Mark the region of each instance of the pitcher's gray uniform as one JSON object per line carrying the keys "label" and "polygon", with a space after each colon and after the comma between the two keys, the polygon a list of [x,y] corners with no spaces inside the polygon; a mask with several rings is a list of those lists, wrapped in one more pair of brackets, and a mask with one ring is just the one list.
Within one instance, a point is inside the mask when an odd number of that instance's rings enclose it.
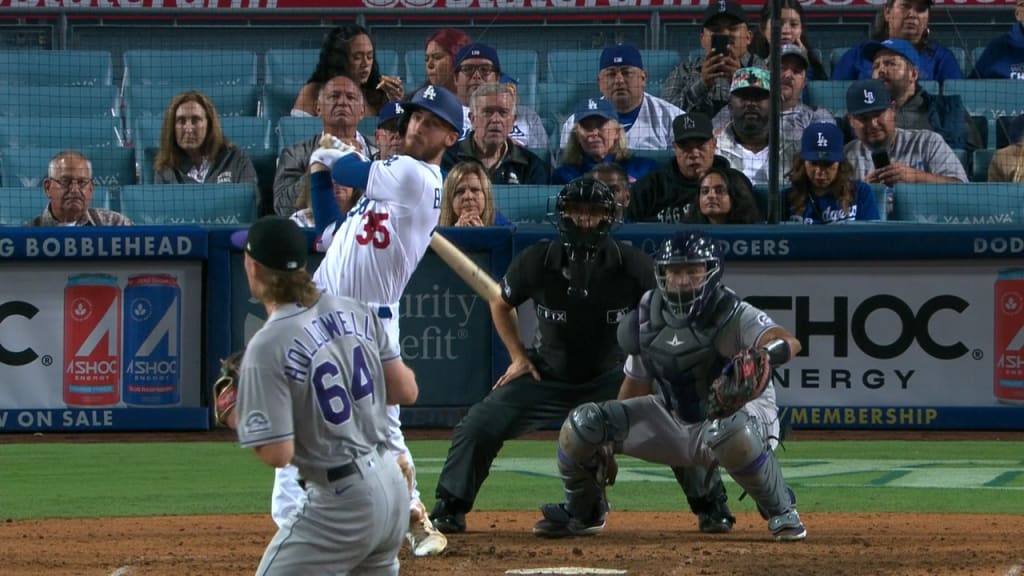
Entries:
{"label": "pitcher's gray uniform", "polygon": [[238,430],[241,447],[248,448],[293,439],[295,447],[293,462],[306,484],[308,502],[298,511],[294,522],[278,530],[263,556],[257,574],[365,574],[398,575],[398,554],[408,523],[409,489],[392,453],[385,448],[388,431],[383,363],[400,359],[399,343],[389,337],[374,309],[352,299],[323,294],[311,309],[288,303],[277,308],[250,341],[240,369]]}

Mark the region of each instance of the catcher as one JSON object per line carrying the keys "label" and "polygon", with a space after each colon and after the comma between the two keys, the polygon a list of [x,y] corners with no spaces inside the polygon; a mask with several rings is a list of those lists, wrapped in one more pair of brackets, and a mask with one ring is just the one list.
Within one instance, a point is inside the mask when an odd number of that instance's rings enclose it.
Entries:
{"label": "catcher", "polygon": [[[624,368],[625,377],[619,397],[629,399],[582,404],[572,411],[560,430],[557,462],[568,502],[541,506],[543,517],[534,527],[534,533],[545,538],[596,534],[603,528],[609,507],[604,488],[614,477],[613,453],[621,453],[671,466],[723,467],[754,500],[776,541],[796,541],[806,538],[806,530],[797,512],[795,496],[785,483],[774,451],[779,433],[778,411],[770,370],[787,362],[802,349],[799,341],[764,312],[744,302],[721,283],[723,265],[718,246],[712,239],[700,233],[680,233],[664,243],[655,259],[657,289],[646,292],[637,310],[619,320],[618,341],[628,356]],[[703,404],[709,419],[694,418]]]}

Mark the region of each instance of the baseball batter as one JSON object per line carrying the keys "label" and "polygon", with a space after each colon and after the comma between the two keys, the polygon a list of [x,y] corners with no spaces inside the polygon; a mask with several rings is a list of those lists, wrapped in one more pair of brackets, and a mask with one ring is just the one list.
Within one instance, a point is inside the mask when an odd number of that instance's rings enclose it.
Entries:
{"label": "baseball batter", "polygon": [[305,235],[293,221],[271,215],[256,222],[245,237],[235,238],[245,251],[245,269],[251,293],[267,307],[268,321],[250,340],[238,376],[237,428],[241,447],[251,449],[271,467],[294,463],[304,480],[308,498],[288,525],[280,528],[267,547],[256,575],[359,574],[398,575],[398,555],[407,523],[408,486],[393,454],[387,450],[388,423],[385,404],[414,402],[418,393],[414,375],[401,360],[399,347],[372,307],[354,300],[320,293],[305,270],[307,247]]}
{"label": "baseball batter", "polygon": [[[608,464],[607,449],[671,466],[724,467],[755,502],[777,541],[804,540],[807,532],[797,512],[795,495],[786,485],[773,450],[779,431],[778,412],[769,369],[787,362],[802,349],[799,341],[762,311],[740,300],[736,294],[721,284],[722,262],[717,244],[705,235],[679,233],[663,245],[654,259],[658,289],[645,293],[637,310],[625,315],[619,324],[618,341],[627,354],[622,387],[629,399],[581,404],[570,413],[560,432],[557,464],[563,480],[567,502],[541,506],[543,517],[533,528],[538,536],[553,537],[595,534],[604,527],[608,508],[602,476]],[[709,420],[694,418],[688,407],[694,392],[707,403],[716,375],[733,373],[723,369],[731,357],[752,348],[763,362],[766,385],[763,391],[741,399],[734,412]],[[708,412],[716,415],[715,402],[708,402]],[[648,394],[656,383],[658,394]]]}
{"label": "baseball batter", "polygon": [[[368,162],[351,148],[319,148],[310,157],[310,182],[316,224],[332,222],[320,235],[326,254],[314,276],[316,284],[329,293],[346,296],[372,305],[394,342],[399,340],[399,300],[412,274],[423,257],[439,217],[442,185],[440,162],[444,151],[456,141],[461,129],[461,106],[455,96],[443,88],[428,85],[417,92],[409,103],[403,103],[403,122],[406,126],[403,154],[383,161]],[[447,545],[447,539],[432,526],[415,484],[415,468],[400,427],[399,406],[388,407],[389,428],[388,445],[408,472],[413,493],[410,503],[410,542],[414,556],[441,554]],[[285,523],[304,498],[293,466],[277,470],[271,511],[279,526]],[[344,216],[339,212],[333,196],[332,181],[341,185],[362,189],[366,191],[356,206]]]}

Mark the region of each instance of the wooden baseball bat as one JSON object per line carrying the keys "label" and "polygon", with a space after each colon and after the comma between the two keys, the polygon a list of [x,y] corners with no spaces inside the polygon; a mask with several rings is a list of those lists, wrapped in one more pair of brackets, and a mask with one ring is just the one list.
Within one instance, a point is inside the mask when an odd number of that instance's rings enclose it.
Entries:
{"label": "wooden baseball bat", "polygon": [[446,238],[435,230],[430,241],[430,247],[478,294],[488,302],[501,298],[501,293],[499,285],[488,274]]}

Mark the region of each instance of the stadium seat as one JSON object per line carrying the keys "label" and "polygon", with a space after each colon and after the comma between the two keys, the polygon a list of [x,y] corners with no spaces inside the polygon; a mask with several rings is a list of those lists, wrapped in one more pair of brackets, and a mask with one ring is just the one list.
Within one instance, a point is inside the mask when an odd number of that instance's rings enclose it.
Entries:
{"label": "stadium seat", "polygon": [[[494,185],[495,206],[510,221],[520,223],[542,223],[547,221],[547,215],[549,211],[549,201],[559,193],[561,186],[555,185]],[[550,207],[553,210],[553,203]]]}
{"label": "stadium seat", "polygon": [[[258,112],[257,86],[242,85],[238,86],[220,85],[208,85],[210,86],[189,88],[197,90],[207,96],[213,103],[219,117],[242,116],[256,116]],[[148,115],[162,117],[173,98],[186,90],[176,86],[133,86],[126,87],[123,95],[126,117],[130,122],[139,117]]]}
{"label": "stadium seat", "polygon": [[[515,79],[521,84],[532,77],[535,83],[539,76],[539,58],[536,50],[523,50],[501,49],[498,53],[501,64],[501,68],[503,73]],[[421,58],[420,63],[421,70],[423,67],[423,61]]]}
{"label": "stadium seat", "polygon": [[266,85],[291,84],[303,85],[310,76],[319,60],[319,49],[269,49],[264,55],[264,81]]}
{"label": "stadium seat", "polygon": [[636,156],[653,159],[658,162],[659,166],[664,164],[674,157],[674,147],[671,147],[663,149],[647,149],[634,152]]}
{"label": "stadium seat", "polygon": [[547,82],[562,83],[587,83],[594,87],[596,92],[598,71],[602,49],[585,49],[583,50],[550,50],[547,59],[548,65],[546,78]]}
{"label": "stadium seat", "polygon": [[293,144],[307,139],[322,132],[323,128],[323,123],[319,118],[313,117],[298,117],[284,116],[279,119],[277,126],[278,144],[279,151]]}
{"label": "stadium seat", "polygon": [[664,81],[675,66],[679,64],[680,60],[680,54],[673,50],[640,50],[645,70],[648,76],[648,92],[656,95],[660,93],[660,89],[656,92],[650,89],[651,82],[656,82],[660,83]]}
{"label": "stadium seat", "polygon": [[[6,187],[0,188],[0,226],[22,226],[41,214],[45,208],[48,201],[41,186],[32,188],[18,187]],[[91,208],[115,209],[110,206],[109,194],[105,187],[95,186],[93,194],[93,198],[90,204]]]}
{"label": "stadium seat", "polygon": [[812,81],[807,84],[807,104],[821,108],[825,108],[832,112],[834,116],[838,117],[846,114],[846,92],[853,81]]}
{"label": "stadium seat", "polygon": [[966,150],[957,148],[958,149],[953,149],[954,154],[960,162],[963,167],[966,174],[971,174],[970,160],[971,160],[970,154]]}
{"label": "stadium seat", "polygon": [[368,143],[375,146],[375,133],[378,122],[378,116],[368,116],[361,119],[357,127],[357,131],[361,134]]}
{"label": "stadium seat", "polygon": [[121,212],[138,224],[145,225],[192,224],[211,225],[229,225],[248,224],[253,220],[256,209],[256,192],[251,184],[160,184],[124,186],[121,191]]}
{"label": "stadium seat", "polygon": [[406,92],[410,92],[419,87],[425,80],[425,52],[422,50],[407,50],[404,55],[404,71],[405,75],[402,78]]}
{"label": "stadium seat", "polygon": [[571,114],[579,101],[589,96],[601,97],[595,82],[580,83],[540,82],[537,88],[537,112],[542,118],[549,117],[556,119],[559,125]]}
{"label": "stadium seat", "polygon": [[76,86],[87,87],[110,86],[112,82],[112,61],[110,53],[106,51],[69,50],[0,50],[0,86],[26,85],[47,86]]}
{"label": "stadium seat", "polygon": [[1012,123],[1016,116],[997,116],[994,122],[995,135],[994,142],[990,141],[989,148],[997,149],[1005,147],[1021,139],[1024,135],[1015,133],[1012,127]]}
{"label": "stadium seat", "polygon": [[956,94],[961,96],[965,106],[970,113],[976,115],[983,115],[989,118],[1001,116],[1012,116],[1024,112],[1024,100],[1020,94],[1021,83],[1017,80],[1005,79],[962,79],[958,80],[947,80],[944,84],[944,94],[950,95]]}
{"label": "stadium seat", "polygon": [[248,151],[255,150],[267,150],[273,148],[272,129],[270,122],[265,118],[247,116],[221,117],[222,129],[226,137],[236,145]]}
{"label": "stadium seat", "polygon": [[274,213],[273,200],[273,186],[278,154],[276,149],[261,150],[253,149],[247,151],[252,162],[257,175],[259,198],[257,206],[257,217]]}
{"label": "stadium seat", "polygon": [[969,66],[970,70],[965,70],[965,78],[969,73],[973,73],[974,65],[982,55],[986,47],[987,46],[978,46],[971,50],[971,61]]}
{"label": "stadium seat", "polygon": [[932,223],[987,224],[1020,223],[1024,211],[1024,197],[1020,192],[1020,185],[1012,183],[986,183],[918,184],[897,184],[894,195],[894,209],[893,220]]}
{"label": "stadium seat", "polygon": [[[47,175],[50,159],[64,149],[55,147],[23,147],[0,149],[0,182],[6,187],[21,187],[40,188],[43,180]],[[136,172],[133,150],[128,148],[110,147],[84,150],[92,165],[93,179],[95,186],[118,190],[123,186],[136,183]]]}
{"label": "stadium seat", "polygon": [[973,66],[973,62],[968,66],[966,53],[965,49],[961,47],[952,45],[946,45],[955,58],[961,71],[965,78]]}
{"label": "stadium seat", "polygon": [[878,183],[870,185],[874,194],[876,207],[879,213],[880,221],[884,221],[888,220],[887,211],[887,201],[886,186],[883,184]]}
{"label": "stadium seat", "polygon": [[138,49],[125,51],[123,55],[124,71],[122,86],[167,86],[176,88],[180,91],[201,87],[220,86],[257,86],[257,57],[254,52],[238,50],[165,50]]}
{"label": "stadium seat", "polygon": [[836,47],[831,49],[829,53],[829,61],[830,79],[831,77],[831,71],[835,69],[838,63],[846,52],[850,50],[851,46],[843,46],[841,47]]}
{"label": "stadium seat", "polygon": [[397,51],[386,49],[378,49],[374,52],[380,73],[385,76],[400,76],[400,59]]}
{"label": "stadium seat", "polygon": [[995,150],[987,149],[974,150],[972,162],[972,182],[987,182],[988,174],[988,170],[995,152]]}
{"label": "stadium seat", "polygon": [[116,89],[111,86],[5,86],[0,89],[0,116],[64,117],[68,116],[85,117],[107,117],[120,116]]}
{"label": "stadium seat", "polygon": [[276,124],[280,118],[289,116],[296,99],[304,84],[302,83],[291,83],[285,84],[269,84],[264,86],[261,104],[261,115]]}
{"label": "stadium seat", "polygon": [[132,146],[137,149],[152,147],[158,147],[160,141],[163,117],[161,116],[144,115],[146,116],[135,117],[128,128],[129,134],[129,140]]}
{"label": "stadium seat", "polygon": [[100,147],[116,147],[123,146],[125,140],[121,132],[120,120],[115,118],[39,117],[15,116],[0,122],[0,148],[9,147],[50,147],[58,143],[60,147],[74,149]]}

